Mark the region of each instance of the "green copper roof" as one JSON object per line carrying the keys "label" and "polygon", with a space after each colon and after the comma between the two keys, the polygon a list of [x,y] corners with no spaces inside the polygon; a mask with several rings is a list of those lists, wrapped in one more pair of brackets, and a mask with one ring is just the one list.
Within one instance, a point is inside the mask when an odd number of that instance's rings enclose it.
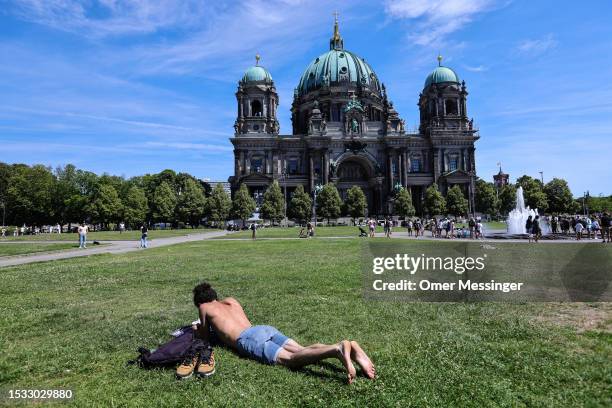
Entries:
{"label": "green copper roof", "polygon": [[253,66],[248,69],[245,73],[242,79],[243,82],[259,82],[261,81],[272,82],[272,78],[270,73],[266,69],[262,67],[257,65],[258,66]]}
{"label": "green copper roof", "polygon": [[360,82],[378,91],[381,89],[376,75],[371,67],[364,59],[349,51],[341,49],[332,49],[321,55],[311,62],[301,77],[298,87],[298,93],[303,94],[318,89],[325,85],[343,82],[347,82],[356,84]]}
{"label": "green copper roof", "polygon": [[424,88],[426,88],[432,84],[442,83],[446,82],[450,82],[459,83],[459,78],[457,74],[451,69],[447,67],[442,66],[438,66],[434,71],[429,74],[425,82]]}

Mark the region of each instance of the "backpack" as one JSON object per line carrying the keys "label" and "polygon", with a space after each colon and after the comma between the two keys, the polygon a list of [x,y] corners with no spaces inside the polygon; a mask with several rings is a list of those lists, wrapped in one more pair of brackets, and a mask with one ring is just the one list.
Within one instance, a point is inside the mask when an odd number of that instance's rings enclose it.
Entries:
{"label": "backpack", "polygon": [[164,344],[160,345],[157,349],[151,350],[140,346],[137,350],[139,354],[136,359],[128,361],[128,365],[137,365],[142,368],[149,369],[175,366],[183,361],[186,356],[193,355],[197,352],[201,352],[207,354],[212,352],[212,348],[210,344],[202,339],[195,337],[194,332],[190,325],[179,329],[183,333]]}

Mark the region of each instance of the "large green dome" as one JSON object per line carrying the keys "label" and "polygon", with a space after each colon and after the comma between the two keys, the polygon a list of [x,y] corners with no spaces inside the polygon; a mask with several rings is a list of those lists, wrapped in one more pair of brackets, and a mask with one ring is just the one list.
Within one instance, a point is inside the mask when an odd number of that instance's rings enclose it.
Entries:
{"label": "large green dome", "polygon": [[450,68],[442,66],[438,66],[435,70],[430,73],[426,79],[425,83],[424,88],[426,88],[433,84],[443,83],[448,82],[456,83],[460,83],[458,75]]}
{"label": "large green dome", "polygon": [[268,82],[272,82],[272,77],[270,73],[262,66],[257,65],[249,68],[245,73],[242,79],[242,81],[246,83],[251,82],[261,82],[263,81]]}
{"label": "large green dome", "polygon": [[298,92],[302,95],[314,90],[319,89],[325,85],[341,83],[349,83],[356,84],[360,83],[377,91],[380,91],[379,81],[370,65],[362,58],[351,52],[343,49],[332,49],[321,55],[312,61],[304,72],[300,80],[298,87]]}

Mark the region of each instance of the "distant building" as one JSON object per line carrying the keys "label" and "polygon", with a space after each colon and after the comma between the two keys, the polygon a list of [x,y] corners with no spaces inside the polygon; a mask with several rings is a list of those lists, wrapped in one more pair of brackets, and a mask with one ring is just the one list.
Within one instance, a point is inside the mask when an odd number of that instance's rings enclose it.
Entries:
{"label": "distant building", "polygon": [[498,173],[499,174],[497,174],[493,176],[495,188],[500,189],[509,184],[509,174],[504,173],[501,168],[501,165]]}
{"label": "distant building", "polygon": [[229,182],[223,181],[211,181],[207,179],[204,181],[209,184],[212,189],[214,189],[217,184],[221,184],[223,187],[224,191],[230,195],[231,195],[231,185]]}
{"label": "distant building", "polygon": [[412,132],[406,130],[404,122],[388,97],[386,88],[367,61],[345,48],[336,20],[328,51],[313,60],[304,72],[294,93],[291,111],[293,128],[291,134],[280,134],[277,116],[278,96],[271,74],[258,63],[248,69],[237,85],[237,113],[234,136],[230,139],[234,147],[234,175],[228,179],[234,191],[244,183],[253,197],[258,198],[274,180],[284,180],[290,195],[297,185],[303,185],[306,191],[313,191],[316,185],[334,183],[343,199],[351,186],[360,186],[365,193],[370,214],[387,214],[392,210],[395,190],[401,186],[410,190],[417,213],[422,214],[424,193],[428,186],[436,184],[444,195],[451,186],[459,185],[473,208],[474,182],[476,177],[475,144],[479,135],[467,113],[467,86],[450,67],[441,66],[442,57],[438,57],[438,65],[427,77],[418,99],[420,127]]}

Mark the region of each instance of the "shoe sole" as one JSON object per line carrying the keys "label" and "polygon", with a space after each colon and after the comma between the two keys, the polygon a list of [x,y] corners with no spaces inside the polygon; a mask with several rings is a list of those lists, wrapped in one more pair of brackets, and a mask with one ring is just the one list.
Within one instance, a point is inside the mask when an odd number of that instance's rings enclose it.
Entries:
{"label": "shoe sole", "polygon": [[187,376],[181,376],[177,374],[175,375],[178,380],[185,380],[191,378],[193,376],[193,372],[191,373]]}
{"label": "shoe sole", "polygon": [[214,374],[215,373],[215,369],[213,369],[213,371],[209,373],[197,373],[196,375],[201,378],[205,378],[210,376]]}

